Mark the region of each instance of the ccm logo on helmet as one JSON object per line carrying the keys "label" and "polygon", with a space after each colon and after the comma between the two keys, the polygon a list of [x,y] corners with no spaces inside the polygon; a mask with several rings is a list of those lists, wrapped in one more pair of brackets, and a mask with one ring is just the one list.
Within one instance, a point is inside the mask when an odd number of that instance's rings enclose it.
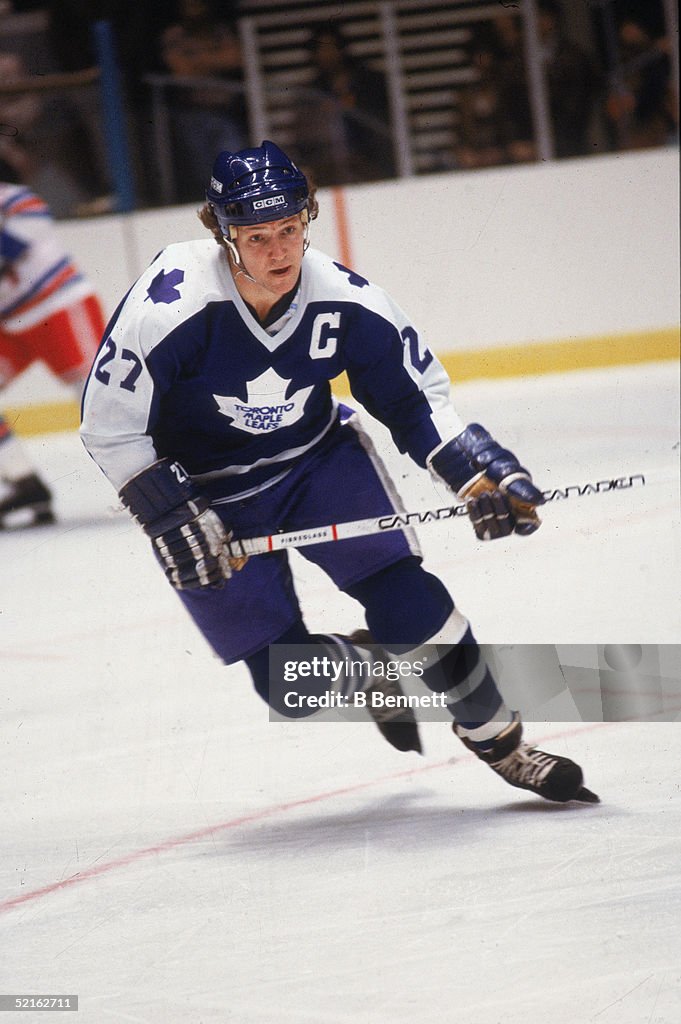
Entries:
{"label": "ccm logo on helmet", "polygon": [[270,207],[281,205],[286,203],[286,198],[282,193],[276,196],[272,196],[253,201],[253,209],[255,210]]}

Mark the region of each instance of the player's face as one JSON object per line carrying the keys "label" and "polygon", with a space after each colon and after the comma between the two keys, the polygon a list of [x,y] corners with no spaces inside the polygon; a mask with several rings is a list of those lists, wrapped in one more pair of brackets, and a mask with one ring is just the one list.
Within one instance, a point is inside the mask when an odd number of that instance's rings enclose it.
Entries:
{"label": "player's face", "polygon": [[300,272],[304,250],[305,230],[299,214],[282,220],[251,226],[238,226],[237,231],[237,245],[241,260],[246,270],[259,286],[278,297],[284,295],[294,287]]}

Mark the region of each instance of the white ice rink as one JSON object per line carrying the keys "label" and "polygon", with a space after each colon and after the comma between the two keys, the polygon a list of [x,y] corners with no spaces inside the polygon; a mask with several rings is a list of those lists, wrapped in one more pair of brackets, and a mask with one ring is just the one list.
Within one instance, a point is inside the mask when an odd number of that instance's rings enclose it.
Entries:
{"label": "white ice rink", "polygon": [[[155,565],[143,533],[116,507],[116,495],[71,434],[32,439],[31,449],[55,491],[60,521],[55,527],[0,535],[0,759],[0,994],[79,994],[78,1024],[214,1024],[679,1024],[681,1018],[681,722],[533,724],[529,736],[583,764],[587,782],[603,799],[599,806],[553,806],[510,788],[474,759],[440,722],[424,724],[425,757],[396,753],[369,723],[272,724],[241,667],[226,669],[214,659]],[[480,420],[519,454],[544,489],[643,473],[646,486],[549,504],[538,535],[481,546],[463,519],[422,530],[426,566],[443,577],[483,643],[670,643],[679,641],[678,369],[671,363],[457,387],[453,398],[463,418]],[[310,627],[342,631],[360,625],[359,606],[335,592],[310,565],[294,554],[299,589]],[[427,475],[390,451],[379,428],[375,435],[411,509],[449,501]],[[17,1021],[52,1021],[54,1014],[26,1011]]]}

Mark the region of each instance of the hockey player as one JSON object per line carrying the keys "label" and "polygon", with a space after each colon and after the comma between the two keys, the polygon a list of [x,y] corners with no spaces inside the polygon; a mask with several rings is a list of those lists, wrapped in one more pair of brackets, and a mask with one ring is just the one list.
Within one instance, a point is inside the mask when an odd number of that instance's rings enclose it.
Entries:
{"label": "hockey player", "polygon": [[[34,362],[40,360],[47,364],[54,374],[72,389],[75,397],[80,400],[83,385],[100,341],[105,322],[98,298],[73,262],[63,251],[58,241],[47,204],[27,188],[18,184],[10,168],[0,161],[0,391]],[[0,528],[53,522],[52,495],[31,462],[24,447],[0,414]]]}
{"label": "hockey player", "polygon": [[[416,539],[407,531],[306,547],[300,553],[324,570],[336,586],[363,605],[368,630],[349,637],[310,634],[302,617],[285,551],[237,560],[228,540],[392,513],[401,507],[394,487],[357,419],[333,399],[329,382],[346,370],[354,397],[389,428],[396,446],[466,499],[476,532],[482,540],[536,531],[542,496],[525,468],[479,424],[463,425],[450,402],[448,376],[406,315],[382,289],[308,245],[309,224],[319,209],[304,175],[276,145],[265,140],[261,147],[217,155],[200,218],[214,238],[173,244],[162,251],[124,298],[109,325],[85,391],[81,432],[84,444],[151,539],[157,559],[202,633],[226,664],[245,660],[259,695],[284,714],[279,681],[269,679],[268,649],[271,644],[317,644],[325,653],[369,659],[376,649],[415,656],[424,644],[437,645],[439,659],[423,676],[430,689],[444,694],[457,736],[509,783],[555,801],[597,801],[584,787],[581,768],[565,758],[538,751],[523,741],[520,717],[507,708],[466,621],[441,581],[423,568]],[[374,714],[383,735],[399,749],[420,749],[416,721],[404,713],[395,718]],[[391,684],[380,678],[371,683],[386,691]]]}

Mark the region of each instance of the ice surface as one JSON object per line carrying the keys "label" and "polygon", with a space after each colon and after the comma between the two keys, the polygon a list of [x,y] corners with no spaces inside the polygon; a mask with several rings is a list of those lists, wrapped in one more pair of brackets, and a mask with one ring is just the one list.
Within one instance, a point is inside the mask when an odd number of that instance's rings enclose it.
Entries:
{"label": "ice surface", "polygon": [[[210,653],[156,567],[143,534],[117,507],[116,495],[71,434],[32,439],[31,450],[55,492],[60,520],[55,527],[0,535],[1,860],[0,865],[0,993],[79,993],[78,1024],[110,1022],[275,1024],[674,1024],[681,1022],[681,727],[677,722],[532,725],[531,737],[585,765],[587,783],[603,797],[600,806],[554,806],[507,787],[464,749],[441,722],[424,724],[425,757],[399,754],[382,741],[371,723],[270,723],[242,668],[223,668]],[[544,489],[644,473],[645,487],[550,503],[538,535],[481,546],[464,520],[421,530],[427,567],[443,576],[483,643],[673,643],[679,640],[678,380],[671,363],[460,386],[453,393],[463,419],[478,419],[519,453]],[[294,554],[297,583],[310,627],[343,630],[360,626],[359,606],[333,591],[319,572]],[[451,501],[427,475],[390,450],[383,428],[371,428],[410,509]],[[25,1012],[21,1021],[53,1019],[44,1013]]]}

